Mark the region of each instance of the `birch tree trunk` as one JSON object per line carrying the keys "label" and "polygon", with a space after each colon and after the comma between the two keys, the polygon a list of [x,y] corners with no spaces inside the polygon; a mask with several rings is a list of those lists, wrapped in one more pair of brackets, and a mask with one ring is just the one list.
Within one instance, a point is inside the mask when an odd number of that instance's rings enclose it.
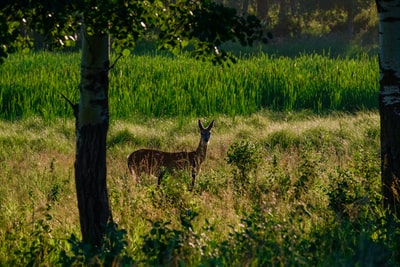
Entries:
{"label": "birch tree trunk", "polygon": [[383,194],[384,199],[383,202],[385,208],[395,215],[399,212],[400,188],[400,0],[376,0],[379,17],[379,53],[380,75],[379,105],[381,125],[381,162]]}
{"label": "birch tree trunk", "polygon": [[112,216],[108,198],[106,182],[106,139],[109,122],[108,94],[109,80],[108,74],[109,70],[109,49],[108,36],[104,35],[94,35],[90,36],[84,31],[82,41],[81,77],[80,90],[80,99],[78,108],[75,110],[76,122],[76,151],[75,174],[78,204],[82,236],[83,242],[97,246],[101,246],[108,224],[112,222]]}

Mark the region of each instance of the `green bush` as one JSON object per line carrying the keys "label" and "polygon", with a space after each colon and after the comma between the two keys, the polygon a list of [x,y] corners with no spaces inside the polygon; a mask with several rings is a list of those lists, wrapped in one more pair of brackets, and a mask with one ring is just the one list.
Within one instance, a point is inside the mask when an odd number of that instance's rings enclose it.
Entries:
{"label": "green bush", "polygon": [[250,141],[246,140],[239,141],[241,142],[236,141],[229,147],[227,153],[226,162],[234,167],[233,174],[233,178],[234,184],[237,189],[243,188],[246,189],[250,183],[251,175],[255,176],[257,170],[262,161],[263,154],[262,153],[262,149],[260,145]]}
{"label": "green bush", "polygon": [[141,248],[144,255],[143,263],[150,266],[184,266],[191,262],[193,252],[189,243],[193,240],[195,241],[199,237],[193,232],[192,220],[198,216],[198,213],[187,210],[182,212],[180,218],[180,223],[181,229],[174,229],[170,227],[171,221],[150,221],[151,225],[151,229],[147,234],[143,236],[143,243]]}

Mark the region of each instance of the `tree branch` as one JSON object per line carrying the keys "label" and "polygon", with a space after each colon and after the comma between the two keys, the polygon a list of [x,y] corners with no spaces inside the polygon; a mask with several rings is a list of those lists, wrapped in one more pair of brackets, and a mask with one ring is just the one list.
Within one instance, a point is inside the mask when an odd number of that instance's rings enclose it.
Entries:
{"label": "tree branch", "polygon": [[116,58],[114,62],[108,69],[108,71],[112,69],[116,64],[117,62],[123,55],[122,53],[119,53],[118,57]]}
{"label": "tree branch", "polygon": [[78,116],[79,110],[79,104],[75,104],[71,102],[73,101],[70,101],[67,97],[62,94],[61,95],[68,103],[71,107],[72,107],[75,118],[79,117]]}

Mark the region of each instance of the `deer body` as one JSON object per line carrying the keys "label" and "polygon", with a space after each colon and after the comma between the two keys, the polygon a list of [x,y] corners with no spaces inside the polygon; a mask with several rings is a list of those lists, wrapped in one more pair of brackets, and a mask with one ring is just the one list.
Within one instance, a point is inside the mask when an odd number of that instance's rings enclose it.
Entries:
{"label": "deer body", "polygon": [[214,124],[213,120],[208,127],[204,128],[199,119],[198,124],[201,136],[199,144],[195,151],[185,152],[167,152],[149,149],[141,149],[131,153],[128,157],[128,167],[136,182],[139,182],[139,177],[144,173],[148,175],[152,175],[158,177],[158,185],[160,185],[163,175],[167,172],[171,173],[175,170],[191,170],[192,180],[190,190],[193,188],[196,176],[199,174],[201,165],[206,157],[207,148],[211,134],[211,130]]}

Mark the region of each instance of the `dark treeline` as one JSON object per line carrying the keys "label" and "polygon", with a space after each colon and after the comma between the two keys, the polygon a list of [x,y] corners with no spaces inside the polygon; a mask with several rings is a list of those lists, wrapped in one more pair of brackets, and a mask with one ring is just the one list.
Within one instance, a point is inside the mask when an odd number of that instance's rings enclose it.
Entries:
{"label": "dark treeline", "polygon": [[[374,0],[265,0],[213,0],[216,2],[235,9],[238,15],[255,15],[262,21],[266,32],[272,33],[275,41],[284,40],[288,38],[336,36],[344,41],[349,40],[355,40],[361,45],[366,44],[377,43],[378,24],[377,13]],[[23,31],[25,35],[31,37],[34,41],[34,45],[36,49],[50,48],[52,45],[48,43],[45,37],[30,30],[28,24]],[[78,38],[79,34],[78,32],[74,38]],[[72,49],[78,49],[73,46]]]}
{"label": "dark treeline", "polygon": [[372,33],[377,32],[377,19],[375,2],[371,0],[268,0],[214,0],[218,2],[236,9],[238,14],[245,15],[250,14],[255,15],[262,20],[267,30],[271,31],[276,37],[295,37],[307,35],[319,36],[334,33],[345,33],[348,37],[353,38],[360,37],[367,38],[368,33]]}

